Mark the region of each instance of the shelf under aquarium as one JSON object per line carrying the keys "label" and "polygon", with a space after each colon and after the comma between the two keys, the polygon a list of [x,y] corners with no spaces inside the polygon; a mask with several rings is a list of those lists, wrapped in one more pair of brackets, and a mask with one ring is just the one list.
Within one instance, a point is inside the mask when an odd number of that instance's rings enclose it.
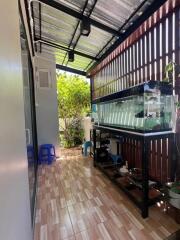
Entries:
{"label": "shelf under aquarium", "polygon": [[[95,125],[93,126],[94,166],[99,168],[105,175],[123,191],[127,194],[127,195],[136,205],[141,211],[141,214],[143,218],[149,217],[148,216],[149,207],[161,198],[161,194],[159,190],[158,190],[162,183],[155,179],[150,175],[149,168],[149,157],[150,145],[151,141],[160,139],[163,140],[168,138],[171,142],[173,147],[174,143],[174,133],[172,130],[168,131],[154,132],[148,133],[144,133],[129,131],[124,129],[120,129],[107,126]],[[101,139],[105,134],[109,134],[109,138],[122,138],[134,140],[139,142],[137,148],[138,146],[138,160],[141,167],[141,179],[133,177],[131,174],[122,174],[119,169],[123,167],[118,164],[107,159],[101,159],[97,153],[98,148],[99,150]],[[132,151],[126,146],[121,141],[121,152],[125,146],[125,152],[129,151],[132,158]],[[123,161],[130,161],[125,154]],[[137,167],[134,162],[132,165],[127,164],[132,167]],[[117,143],[117,155],[119,155],[119,148]],[[172,147],[169,151],[173,151]]]}
{"label": "shelf under aquarium", "polygon": [[[140,208],[141,208],[141,204],[143,197],[143,189],[132,183],[127,176],[121,176],[118,170],[118,165],[112,165],[104,163],[100,163],[96,162],[96,166],[112,181],[122,190],[126,192],[133,202]],[[161,198],[161,194],[159,190],[154,187],[149,187],[148,195],[149,197],[148,201],[148,205],[150,206],[156,202],[157,200]]]}

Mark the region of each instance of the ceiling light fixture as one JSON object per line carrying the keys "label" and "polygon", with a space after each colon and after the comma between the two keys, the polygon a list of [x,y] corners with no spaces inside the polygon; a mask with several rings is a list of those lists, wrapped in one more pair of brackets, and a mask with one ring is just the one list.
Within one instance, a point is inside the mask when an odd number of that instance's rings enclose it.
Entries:
{"label": "ceiling light fixture", "polygon": [[74,62],[74,51],[72,50],[71,49],[68,53],[68,61],[70,62]]}
{"label": "ceiling light fixture", "polygon": [[81,22],[80,29],[82,35],[85,36],[89,36],[90,32],[91,32],[91,28],[90,19],[88,18],[83,18]]}
{"label": "ceiling light fixture", "polygon": [[140,11],[136,13],[138,14],[136,15],[141,16],[143,13],[143,11]]}

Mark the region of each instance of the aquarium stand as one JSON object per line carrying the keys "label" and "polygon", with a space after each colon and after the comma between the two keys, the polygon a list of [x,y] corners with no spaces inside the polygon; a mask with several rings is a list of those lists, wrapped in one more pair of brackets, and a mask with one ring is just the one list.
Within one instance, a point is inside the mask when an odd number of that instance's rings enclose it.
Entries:
{"label": "aquarium stand", "polygon": [[[165,138],[170,138],[174,139],[174,133],[171,131],[162,132],[154,133],[150,133],[142,134],[144,133],[131,132],[124,130],[101,126],[94,125],[93,130],[93,144],[94,148],[93,150],[94,162],[94,166],[99,168],[104,174],[122,190],[126,193],[128,197],[132,200],[141,211],[141,214],[143,218],[147,218],[148,216],[148,212],[149,206],[153,204],[157,201],[158,197],[158,194],[151,193],[150,191],[156,190],[154,189],[149,190],[149,166],[148,159],[149,145],[150,141]],[[108,133],[112,135],[117,135],[121,137],[130,137],[137,140],[141,141],[142,145],[141,155],[142,157],[142,183],[141,190],[134,188],[136,189],[131,189],[131,185],[129,188],[125,187],[125,180],[122,180],[124,179],[117,176],[119,175],[114,172],[114,174],[109,173],[107,168],[98,162],[97,157],[97,146],[98,145],[99,148],[99,143],[97,145],[97,136],[97,131],[101,133]],[[139,199],[138,192],[139,190],[139,195],[141,195],[140,201]],[[113,171],[115,171],[114,165],[113,167]],[[150,195],[152,196],[153,195],[155,197],[150,197]]]}

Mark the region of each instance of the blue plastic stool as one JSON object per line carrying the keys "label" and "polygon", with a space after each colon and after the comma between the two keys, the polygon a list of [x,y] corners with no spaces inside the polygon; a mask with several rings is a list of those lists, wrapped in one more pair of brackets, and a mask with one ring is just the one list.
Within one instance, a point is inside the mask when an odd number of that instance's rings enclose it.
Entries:
{"label": "blue plastic stool", "polygon": [[33,145],[29,145],[27,146],[27,150],[28,164],[30,165],[34,163],[34,150]]}
{"label": "blue plastic stool", "polygon": [[86,156],[87,156],[87,151],[88,147],[91,147],[92,146],[92,142],[90,141],[86,141],[85,143],[84,141],[83,148],[83,155]]}
{"label": "blue plastic stool", "polygon": [[55,148],[53,144],[44,144],[40,146],[39,155],[39,164],[41,164],[43,162],[47,162],[49,166],[52,162],[52,161],[56,159]]}
{"label": "blue plastic stool", "polygon": [[122,162],[122,157],[119,155],[110,154],[110,156],[112,159],[114,163],[114,164],[118,164],[118,163]]}

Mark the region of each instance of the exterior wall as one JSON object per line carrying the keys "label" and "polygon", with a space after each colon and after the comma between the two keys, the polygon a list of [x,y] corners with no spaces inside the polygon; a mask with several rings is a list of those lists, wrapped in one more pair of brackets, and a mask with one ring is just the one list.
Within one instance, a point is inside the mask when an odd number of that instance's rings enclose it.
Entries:
{"label": "exterior wall", "polygon": [[[84,131],[84,137],[85,141],[90,141],[90,130],[92,129],[92,125],[91,118],[89,117],[84,117],[81,121],[81,125]],[[59,118],[59,131],[63,132],[65,127],[65,124],[63,119],[61,118]]]}
{"label": "exterior wall", "polygon": [[116,155],[117,153],[117,142],[116,144],[117,140],[111,138],[110,141],[110,150],[111,154],[112,154]]}
{"label": "exterior wall", "polygon": [[18,1],[12,1],[0,0],[0,31],[1,35],[0,39],[0,109],[1,113],[0,120],[0,238],[4,240],[32,240],[31,220],[30,209],[28,175],[28,169],[26,155],[24,111],[23,94],[22,68],[21,61],[20,37],[19,28],[19,20]]}
{"label": "exterior wall", "polygon": [[[56,68],[55,59],[49,59],[49,56],[42,56],[38,55],[40,56],[35,57],[34,65],[35,65],[36,97],[36,112],[37,122],[38,140],[38,144],[53,143],[57,148],[58,144],[58,135],[59,131],[58,116],[57,95],[56,76]],[[50,88],[39,88],[38,79],[38,74],[39,70],[48,70],[50,74]]]}

